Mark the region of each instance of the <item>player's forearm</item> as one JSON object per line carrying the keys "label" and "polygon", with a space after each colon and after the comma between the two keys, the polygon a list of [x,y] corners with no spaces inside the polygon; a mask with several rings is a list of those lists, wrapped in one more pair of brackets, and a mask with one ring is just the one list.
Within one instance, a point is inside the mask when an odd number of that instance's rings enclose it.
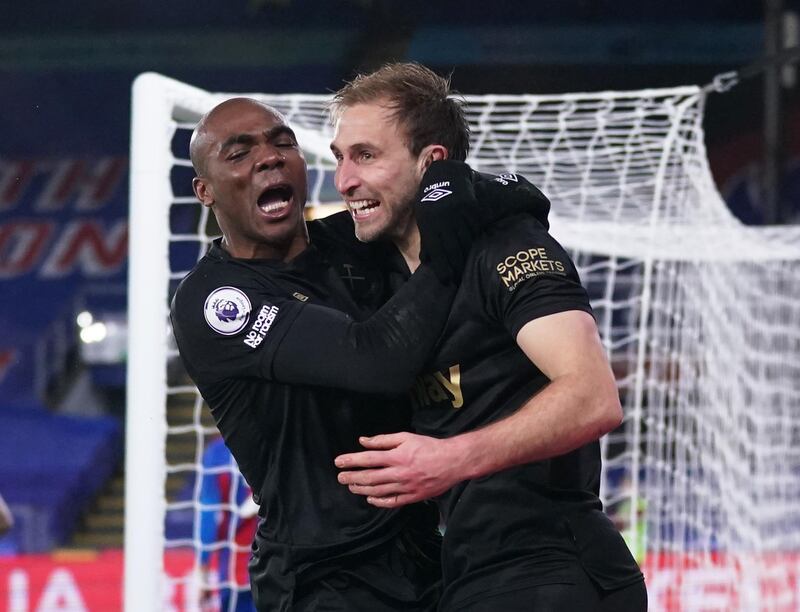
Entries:
{"label": "player's forearm", "polygon": [[601,436],[619,423],[621,412],[613,379],[596,381],[591,377],[564,376],[557,378],[513,415],[478,430],[449,438],[441,439],[403,432],[362,439],[361,443],[368,451],[342,455],[336,458],[336,466],[344,470],[339,476],[339,482],[348,486],[353,493],[367,496],[369,503],[382,507],[394,507],[437,496],[460,482],[477,478],[519,465],[561,455]]}
{"label": "player's forearm", "polygon": [[622,413],[614,381],[600,381],[600,389],[574,375],[554,380],[512,415],[480,429],[457,436],[450,440],[448,450],[453,460],[463,471],[461,480],[476,478],[516,466],[562,455],[597,439],[621,423]]}
{"label": "player's forearm", "polygon": [[[419,268],[391,300],[367,321],[357,324],[358,329],[353,331],[350,344],[355,350],[355,356],[350,362],[348,370],[351,386],[361,386],[365,391],[384,392],[404,392],[410,388],[414,379],[424,365],[446,322],[455,293],[455,287],[442,284],[433,272],[424,266]],[[365,374],[369,380],[364,380]]]}
{"label": "player's forearm", "polygon": [[382,308],[366,321],[356,322],[339,313],[325,309],[306,307],[297,318],[278,348],[273,365],[274,379],[283,383],[328,386],[369,393],[400,393],[406,391],[422,368],[446,321],[456,288],[442,284],[427,266],[422,266],[402,288]]}

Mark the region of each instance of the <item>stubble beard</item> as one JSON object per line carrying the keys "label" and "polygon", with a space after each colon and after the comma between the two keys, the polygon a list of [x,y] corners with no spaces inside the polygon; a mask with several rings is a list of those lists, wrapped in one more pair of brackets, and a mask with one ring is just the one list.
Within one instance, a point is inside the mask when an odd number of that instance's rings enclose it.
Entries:
{"label": "stubble beard", "polygon": [[355,236],[360,242],[367,243],[373,242],[379,240],[384,237],[387,228],[371,228],[359,227],[356,221],[355,230]]}
{"label": "stubble beard", "polygon": [[413,212],[413,206],[409,205],[401,214],[396,214],[378,226],[372,227],[359,226],[357,221],[355,225],[355,234],[357,239],[362,242],[367,243],[379,241],[389,241],[397,244],[405,240],[409,231],[409,227],[415,224]]}

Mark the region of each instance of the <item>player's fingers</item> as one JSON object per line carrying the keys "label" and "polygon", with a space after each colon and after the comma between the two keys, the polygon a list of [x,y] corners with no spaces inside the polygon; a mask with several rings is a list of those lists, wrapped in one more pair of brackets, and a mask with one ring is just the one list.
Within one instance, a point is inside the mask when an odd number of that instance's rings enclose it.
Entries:
{"label": "player's fingers", "polygon": [[398,433],[385,434],[381,434],[369,437],[365,436],[361,436],[359,439],[359,443],[366,448],[371,449],[389,449],[394,448],[400,444],[407,436],[407,432],[396,432]]}
{"label": "player's fingers", "polygon": [[414,503],[420,499],[416,496],[409,494],[400,494],[381,497],[377,497],[371,496],[367,497],[367,502],[371,505],[382,508],[394,508]]}
{"label": "player's fingers", "polygon": [[381,467],[390,465],[388,451],[382,450],[377,451],[365,451],[354,453],[350,453],[337,456],[334,461],[336,466],[340,468],[362,468]]}
{"label": "player's fingers", "polygon": [[366,486],[353,484],[348,487],[351,493],[365,496],[383,498],[401,494],[402,488],[399,483],[390,483],[374,486]]}
{"label": "player's fingers", "polygon": [[337,477],[340,484],[370,486],[396,482],[398,481],[396,470],[388,468],[348,471],[341,472]]}

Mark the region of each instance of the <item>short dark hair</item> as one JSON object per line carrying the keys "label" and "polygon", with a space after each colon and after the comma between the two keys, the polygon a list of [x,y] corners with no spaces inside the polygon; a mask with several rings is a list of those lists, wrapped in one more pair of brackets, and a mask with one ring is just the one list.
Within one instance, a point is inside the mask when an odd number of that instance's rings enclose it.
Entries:
{"label": "short dark hair", "polygon": [[393,118],[404,128],[408,139],[407,145],[413,155],[418,155],[423,148],[431,144],[441,144],[447,148],[450,159],[465,161],[468,152],[470,131],[464,112],[465,101],[460,95],[450,89],[450,78],[441,77],[419,63],[389,63],[371,73],[359,75],[335,93],[329,107],[332,116],[335,120],[345,108],[358,104],[367,104],[385,100]]}

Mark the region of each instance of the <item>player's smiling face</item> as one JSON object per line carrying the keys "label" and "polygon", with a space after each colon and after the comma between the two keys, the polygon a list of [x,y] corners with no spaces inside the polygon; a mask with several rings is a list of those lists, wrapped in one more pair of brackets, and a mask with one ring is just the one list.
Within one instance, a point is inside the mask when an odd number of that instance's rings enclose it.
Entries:
{"label": "player's smiling face", "polygon": [[306,164],[293,132],[278,115],[252,100],[234,99],[219,105],[207,118],[204,131],[197,138],[202,138],[205,166],[194,182],[195,193],[202,203],[213,209],[224,235],[225,246],[233,256],[248,258],[291,258],[307,245],[307,237],[303,215],[307,192]]}
{"label": "player's smiling face", "polygon": [[413,156],[407,145],[407,139],[402,128],[391,115],[391,111],[382,103],[368,103],[345,107],[337,119],[334,139],[331,148],[337,161],[335,180],[336,188],[342,195],[355,222],[357,238],[365,242],[385,237],[398,241],[407,240],[410,233],[416,231],[413,215],[413,202],[424,168],[421,156]]}

